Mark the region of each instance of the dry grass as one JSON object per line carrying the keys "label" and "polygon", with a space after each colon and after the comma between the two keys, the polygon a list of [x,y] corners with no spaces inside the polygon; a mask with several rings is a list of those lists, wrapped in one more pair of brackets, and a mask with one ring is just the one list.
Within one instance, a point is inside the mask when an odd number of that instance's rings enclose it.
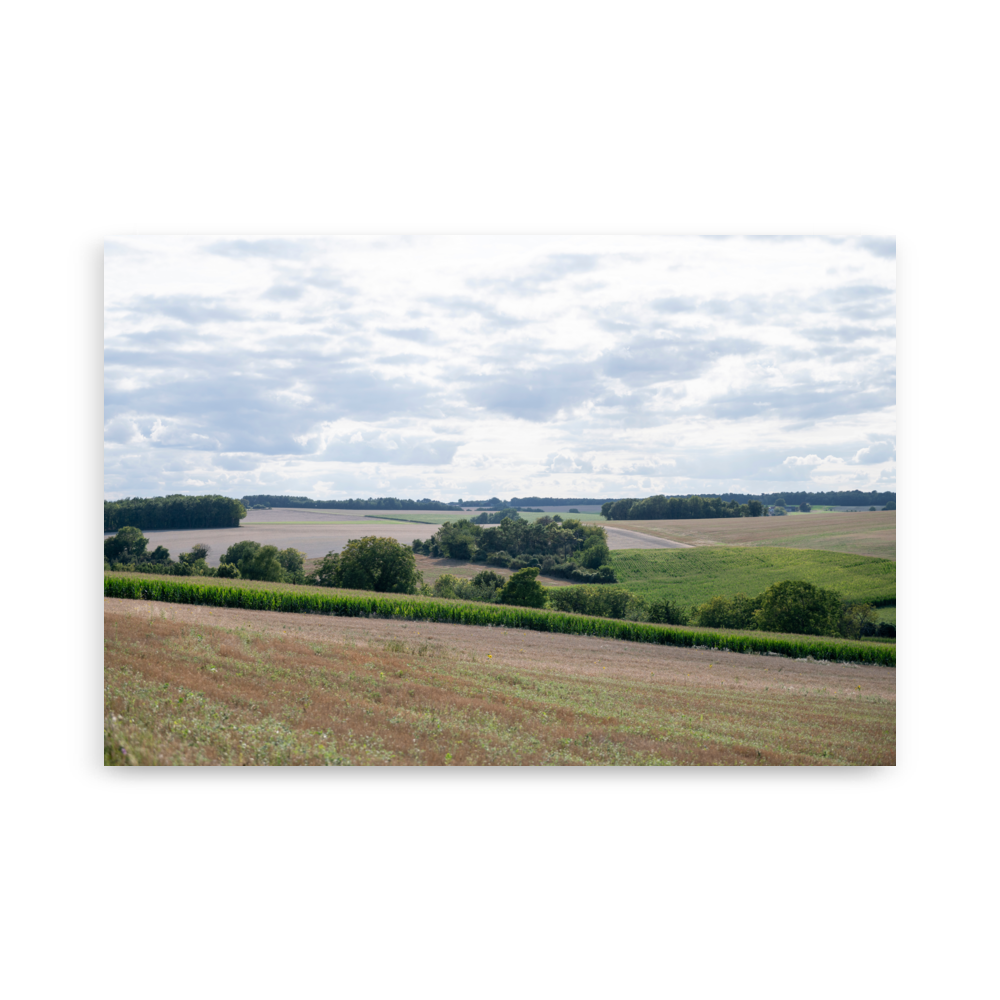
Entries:
{"label": "dry grass", "polygon": [[698,546],[717,545],[772,546],[823,550],[896,559],[896,511],[878,511],[851,513],[815,513],[763,518],[720,518],[685,520],[661,520],[609,522],[612,526]]}
{"label": "dry grass", "polygon": [[637,649],[609,640],[458,626],[344,619],[106,600],[105,749],[107,763],[160,764],[728,764],[893,764],[895,760],[894,670],[692,650]]}

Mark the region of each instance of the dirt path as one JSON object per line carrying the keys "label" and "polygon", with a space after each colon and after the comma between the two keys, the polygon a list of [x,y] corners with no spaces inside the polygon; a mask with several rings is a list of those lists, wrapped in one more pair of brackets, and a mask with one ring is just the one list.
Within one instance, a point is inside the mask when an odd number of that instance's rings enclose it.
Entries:
{"label": "dirt path", "polygon": [[683,549],[695,547],[692,545],[628,529],[617,527],[604,526],[607,537],[609,548],[613,550],[628,549]]}
{"label": "dirt path", "polygon": [[845,698],[871,697],[895,701],[895,669],[874,666],[800,661],[788,658],[658,646],[598,638],[439,623],[347,618],[105,598],[105,611],[108,615],[162,617],[170,620],[326,642],[384,646],[387,641],[400,641],[412,646],[428,644],[438,653],[499,668],[559,670],[577,676],[614,676],[708,687],[730,687],[746,690],[774,689],[805,696],[816,693]]}

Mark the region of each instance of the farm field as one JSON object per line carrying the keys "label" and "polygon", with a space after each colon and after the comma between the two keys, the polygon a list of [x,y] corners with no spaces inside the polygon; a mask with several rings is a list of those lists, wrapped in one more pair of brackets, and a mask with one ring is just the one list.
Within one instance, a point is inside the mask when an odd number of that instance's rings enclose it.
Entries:
{"label": "farm field", "polygon": [[427,539],[439,529],[437,525],[370,520],[355,522],[349,519],[330,519],[329,522],[315,523],[304,521],[288,523],[275,522],[243,524],[238,528],[202,529],[189,529],[178,531],[145,530],[144,534],[149,540],[149,551],[161,544],[168,549],[172,559],[177,559],[181,552],[189,551],[193,545],[201,543],[211,547],[206,561],[211,566],[218,567],[220,557],[231,545],[244,540],[253,540],[265,545],[275,545],[280,549],[292,547],[305,552],[307,560],[321,558],[331,551],[340,552],[349,540],[370,535],[390,537],[407,546],[416,538]]}
{"label": "farm field", "polygon": [[774,583],[790,579],[803,580],[814,585],[838,591],[844,599],[855,601],[885,602],[894,601],[896,596],[896,566],[894,561],[825,551],[764,546],[752,547],[717,546],[678,550],[612,550],[610,562],[622,587],[646,598],[667,598],[685,607],[702,603],[717,595],[728,597],[741,592],[753,597]]}
{"label": "farm field", "polygon": [[[380,519],[421,522],[426,521],[439,525],[449,521],[454,521],[461,518],[470,519],[480,516],[478,511],[467,511],[460,514],[433,511],[431,512],[388,511],[383,514],[376,515],[366,511],[366,517]],[[577,515],[560,514],[563,520],[573,519],[585,522],[604,522],[604,518],[599,514],[586,513]],[[533,522],[543,517],[553,515],[544,513],[520,512],[520,519]]]}
{"label": "farm field", "polygon": [[886,668],[643,645],[598,638],[446,624],[317,616],[128,600],[105,599],[105,762],[138,764],[475,765],[543,764],[888,765],[895,764],[895,671]]}
{"label": "farm field", "polygon": [[891,559],[896,559],[896,511],[877,511],[853,513],[811,513],[794,516],[757,518],[720,518],[684,520],[616,521],[608,524],[657,537],[688,543],[695,546],[777,546],[785,548],[813,549]]}

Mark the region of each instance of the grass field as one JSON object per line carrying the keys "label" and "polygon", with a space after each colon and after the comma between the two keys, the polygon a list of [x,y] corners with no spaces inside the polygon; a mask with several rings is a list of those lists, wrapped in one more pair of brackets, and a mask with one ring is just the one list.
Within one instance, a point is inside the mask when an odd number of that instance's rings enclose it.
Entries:
{"label": "grass field", "polygon": [[687,543],[696,546],[776,546],[786,548],[811,549],[892,559],[896,558],[896,511],[877,511],[854,513],[813,513],[794,516],[758,518],[721,518],[682,520],[620,521],[609,524],[654,536]]}
{"label": "grass field", "polygon": [[802,662],[714,651],[667,649],[602,639],[427,623],[342,619],[112,599],[105,601],[105,764],[283,765],[632,765],[699,764],[730,765],[895,764],[895,672],[884,668]]}
{"label": "grass field", "polygon": [[833,552],[766,546],[751,547],[718,546],[679,550],[612,550],[610,561],[622,586],[645,598],[667,598],[685,607],[702,603],[717,595],[728,597],[741,592],[753,597],[774,583],[791,579],[838,591],[845,600],[888,603],[896,598],[895,561]]}

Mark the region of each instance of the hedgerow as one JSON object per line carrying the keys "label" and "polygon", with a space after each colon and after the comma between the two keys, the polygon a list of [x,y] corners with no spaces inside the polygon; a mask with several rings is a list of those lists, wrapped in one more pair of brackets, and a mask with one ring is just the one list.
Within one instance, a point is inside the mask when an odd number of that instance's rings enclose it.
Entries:
{"label": "hedgerow", "polygon": [[623,620],[616,620],[507,605],[464,603],[380,594],[319,593],[300,590],[202,584],[105,575],[105,597],[148,600],[261,610],[334,615],[338,616],[424,620],[458,624],[516,628],[546,632],[585,635],[674,646],[714,648],[745,653],[776,653],[789,656],[895,666],[895,647],[830,641],[820,637],[789,638],[764,635],[730,635]]}

